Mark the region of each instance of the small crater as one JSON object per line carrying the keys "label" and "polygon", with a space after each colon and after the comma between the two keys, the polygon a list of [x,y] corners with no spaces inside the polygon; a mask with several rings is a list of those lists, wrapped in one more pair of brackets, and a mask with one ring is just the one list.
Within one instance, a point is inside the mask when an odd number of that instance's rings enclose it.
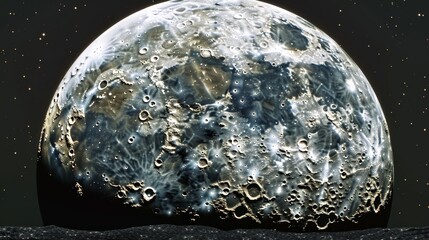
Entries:
{"label": "small crater", "polygon": [[73,125],[76,121],[76,118],[74,116],[70,116],[68,120],[69,125]]}
{"label": "small crater", "polygon": [[135,136],[132,136],[128,139],[128,143],[131,144],[135,141]]}
{"label": "small crater", "polygon": [[307,152],[308,150],[308,141],[305,139],[300,139],[297,144],[298,146],[299,151],[303,152]]}
{"label": "small crater", "polygon": [[150,100],[151,99],[149,95],[145,95],[143,98],[143,102],[148,103]]}
{"label": "small crater", "polygon": [[241,195],[237,192],[235,191],[231,193],[226,197],[225,196],[226,208],[227,210],[231,211],[235,209],[239,206],[240,206],[241,202]]}
{"label": "small crater", "polygon": [[203,58],[208,58],[212,56],[212,51],[209,49],[202,49],[200,52],[200,56]]}
{"label": "small crater", "polygon": [[176,8],[175,11],[177,13],[182,13],[186,11],[186,8],[184,7],[178,7],[180,8]]}
{"label": "small crater", "polygon": [[75,156],[75,154],[74,149],[70,149],[69,151],[69,155],[68,153],[69,157],[71,157],[71,158]]}
{"label": "small crater", "polygon": [[318,216],[316,224],[317,224],[317,228],[320,230],[326,229],[328,227],[329,223],[329,216],[326,214],[322,214]]}
{"label": "small crater", "polygon": [[163,164],[163,160],[159,159],[156,159],[154,163],[155,167],[158,168],[162,167]]}
{"label": "small crater", "polygon": [[149,111],[145,110],[142,110],[139,115],[139,117],[140,121],[144,121],[143,122],[147,121],[151,119],[151,115],[150,115]]}
{"label": "small crater", "polygon": [[259,44],[261,48],[267,48],[268,47],[268,43],[264,41],[263,41]]}
{"label": "small crater", "polygon": [[241,205],[237,207],[234,212],[234,217],[238,219],[242,219],[242,218],[246,217],[246,216],[248,212],[247,208],[243,205]]}
{"label": "small crater", "polygon": [[148,48],[144,47],[143,47],[139,49],[139,54],[141,55],[143,55],[147,54],[148,50]]}
{"label": "small crater", "polygon": [[150,60],[152,61],[150,62],[154,62],[153,63],[158,61],[159,60],[159,56],[157,55],[153,55]]}
{"label": "small crater", "polygon": [[193,103],[195,104],[191,104],[189,107],[189,109],[193,112],[198,112],[202,111],[203,108],[202,108],[201,104],[197,103]]}
{"label": "small crater", "polygon": [[210,162],[207,158],[203,157],[199,159],[198,163],[198,167],[201,169],[203,169],[209,167],[210,163]]}
{"label": "small crater", "polygon": [[244,192],[245,192],[247,198],[252,201],[255,200],[259,199],[261,196],[261,192],[262,188],[261,187],[258,183],[255,182],[248,185],[244,188]]}
{"label": "small crater", "polygon": [[148,202],[152,200],[156,197],[156,190],[154,188],[150,187],[146,187],[143,191],[143,196],[144,200]]}
{"label": "small crater", "polygon": [[117,198],[121,199],[126,197],[127,195],[125,190],[119,190],[116,195]]}
{"label": "small crater", "polygon": [[108,84],[107,80],[103,80],[99,83],[98,88],[100,90],[102,90],[106,88]]}

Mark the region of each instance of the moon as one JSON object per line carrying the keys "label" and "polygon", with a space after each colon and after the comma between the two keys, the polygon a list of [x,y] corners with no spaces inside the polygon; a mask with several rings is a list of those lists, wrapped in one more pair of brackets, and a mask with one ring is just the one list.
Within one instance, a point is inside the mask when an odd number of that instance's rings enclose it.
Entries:
{"label": "moon", "polygon": [[379,227],[386,224],[391,201],[393,180],[393,160],[388,128],[380,103],[362,71],[335,41],[312,24],[291,12],[263,2],[252,0],[184,0],[164,2],[142,10],[124,19],[99,36],[80,56],[65,74],[48,109],[40,140],[38,168],[38,183],[39,199],[44,223],[76,228],[104,229],[163,223],[208,225],[226,229],[244,227],[272,228],[287,231],[346,230],[368,227]]}

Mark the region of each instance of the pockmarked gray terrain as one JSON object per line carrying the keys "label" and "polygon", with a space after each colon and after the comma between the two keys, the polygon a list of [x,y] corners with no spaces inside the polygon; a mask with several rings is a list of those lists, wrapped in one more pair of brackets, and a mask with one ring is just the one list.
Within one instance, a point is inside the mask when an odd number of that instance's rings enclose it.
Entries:
{"label": "pockmarked gray terrain", "polygon": [[393,161],[388,129],[381,107],[366,77],[348,55],[328,36],[309,22],[287,11],[259,1],[227,0],[167,1],[142,10],[126,18],[102,34],[83,52],[63,78],[48,110],[41,137],[39,153],[39,195],[44,221],[51,224],[83,228],[115,227],[162,223],[194,223],[224,228],[239,227],[259,227],[301,231],[361,228],[385,224],[391,202],[393,178]]}

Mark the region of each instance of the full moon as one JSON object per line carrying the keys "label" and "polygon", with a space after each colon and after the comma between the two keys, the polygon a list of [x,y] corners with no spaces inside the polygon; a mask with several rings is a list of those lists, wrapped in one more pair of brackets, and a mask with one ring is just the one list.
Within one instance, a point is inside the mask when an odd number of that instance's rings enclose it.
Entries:
{"label": "full moon", "polygon": [[287,231],[342,230],[385,226],[390,209],[393,180],[393,159],[387,124],[377,97],[361,70],[336,42],[309,22],[281,8],[255,0],[178,0],[161,3],[142,10],[124,19],[99,36],[80,56],[65,74],[48,109],[40,140],[38,170],[39,200],[44,223],[74,228],[101,229],[164,223],[208,225],[226,229],[245,227],[270,228]]}

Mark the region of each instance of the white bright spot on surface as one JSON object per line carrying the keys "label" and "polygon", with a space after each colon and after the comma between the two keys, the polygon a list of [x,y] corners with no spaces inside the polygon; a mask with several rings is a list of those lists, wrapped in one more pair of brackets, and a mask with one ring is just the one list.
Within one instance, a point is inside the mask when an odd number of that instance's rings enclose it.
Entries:
{"label": "white bright spot on surface", "polygon": [[351,92],[355,92],[356,91],[356,87],[352,79],[347,79],[346,82],[347,87]]}
{"label": "white bright spot on surface", "polygon": [[270,150],[271,154],[275,154],[277,152],[279,148],[279,144],[280,140],[277,134],[273,133],[271,133],[268,138],[268,146]]}
{"label": "white bright spot on surface", "polygon": [[278,187],[276,190],[277,195],[278,194],[281,194],[282,192],[282,187]]}

